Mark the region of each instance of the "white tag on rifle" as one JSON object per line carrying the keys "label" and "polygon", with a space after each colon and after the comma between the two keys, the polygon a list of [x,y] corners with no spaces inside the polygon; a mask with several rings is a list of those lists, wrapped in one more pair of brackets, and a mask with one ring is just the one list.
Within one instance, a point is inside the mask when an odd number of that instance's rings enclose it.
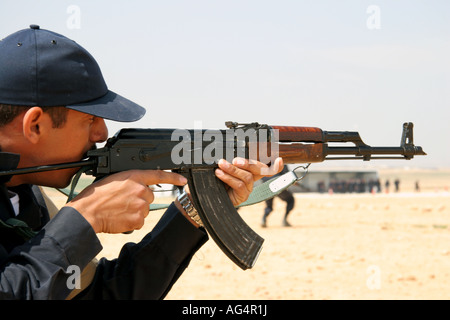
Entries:
{"label": "white tag on rifle", "polygon": [[293,172],[291,171],[284,174],[269,184],[269,189],[273,192],[275,193],[288,187],[292,184],[297,180],[297,175]]}

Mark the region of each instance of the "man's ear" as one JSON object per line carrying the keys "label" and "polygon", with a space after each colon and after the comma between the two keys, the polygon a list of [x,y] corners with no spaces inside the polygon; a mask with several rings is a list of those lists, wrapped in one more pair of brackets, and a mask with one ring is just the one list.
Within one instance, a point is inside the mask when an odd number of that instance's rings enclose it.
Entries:
{"label": "man's ear", "polygon": [[48,126],[52,125],[50,117],[46,114],[44,112],[40,107],[35,106],[29,109],[25,114],[23,118],[23,131],[24,137],[34,144],[38,143],[40,138],[48,131]]}

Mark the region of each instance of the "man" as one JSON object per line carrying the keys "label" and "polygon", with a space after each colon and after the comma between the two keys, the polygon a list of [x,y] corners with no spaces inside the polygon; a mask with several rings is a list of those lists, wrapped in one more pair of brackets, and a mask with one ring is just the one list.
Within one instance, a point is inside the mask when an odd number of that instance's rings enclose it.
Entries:
{"label": "man", "polygon": [[[0,41],[0,170],[82,160],[95,144],[106,140],[108,133],[104,119],[127,122],[138,120],[146,113],[143,108],[108,89],[97,64],[91,55],[79,45],[61,35],[31,25],[29,29],[19,31]],[[182,176],[171,172],[134,170],[111,175],[89,186],[65,206],[49,222],[48,211],[37,186],[66,187],[77,170],[76,168],[12,176],[0,181],[0,299],[66,299],[72,291],[67,284],[71,265],[84,269],[102,249],[96,233],[119,233],[141,228],[154,197],[149,185],[164,183],[182,186],[188,181]],[[168,209],[153,230],[139,244],[126,244],[116,260],[101,259],[85,289],[74,297],[80,299],[162,299],[187,266],[192,256],[207,239],[204,229],[184,209],[177,199]],[[232,164],[222,160],[216,172],[217,177],[227,184],[231,201],[236,204],[246,200],[264,165],[260,163],[250,164],[242,159],[235,159]],[[38,233],[31,235],[16,227],[17,223],[24,224]],[[278,158],[271,170],[275,173],[282,169],[282,161]]]}

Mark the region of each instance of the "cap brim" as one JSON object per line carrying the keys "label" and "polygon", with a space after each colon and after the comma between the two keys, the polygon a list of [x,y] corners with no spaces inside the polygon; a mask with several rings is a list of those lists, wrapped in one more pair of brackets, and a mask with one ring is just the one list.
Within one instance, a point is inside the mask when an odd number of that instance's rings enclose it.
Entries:
{"label": "cap brim", "polygon": [[97,99],[88,102],[70,105],[66,106],[67,108],[99,117],[115,121],[124,122],[131,122],[136,121],[142,118],[146,111],[144,108],[133,102],[109,90],[105,95]]}

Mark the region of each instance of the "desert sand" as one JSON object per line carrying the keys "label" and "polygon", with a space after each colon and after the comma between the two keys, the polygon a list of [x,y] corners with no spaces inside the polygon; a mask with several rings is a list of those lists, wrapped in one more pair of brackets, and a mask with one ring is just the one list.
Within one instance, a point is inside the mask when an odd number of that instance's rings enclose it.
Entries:
{"label": "desert sand", "polygon": [[[266,240],[255,267],[245,271],[234,265],[220,250],[211,239],[196,253],[188,268],[169,293],[166,299],[282,299],[286,300],[361,299],[450,299],[450,192],[450,171],[422,171],[386,170],[380,173],[382,180],[400,177],[402,181],[400,192],[355,194],[295,194],[296,205],[289,218],[293,227],[280,227],[285,204],[277,198],[274,202],[274,211],[269,218],[267,228],[261,228],[260,221],[264,207],[263,203],[243,208],[239,212],[249,225]],[[124,242],[136,242],[149,232],[162,214],[162,211],[152,211],[142,229],[130,235],[99,235],[104,248],[99,257],[115,258]],[[420,176],[421,192],[414,191],[414,181]],[[164,202],[169,199],[158,198],[157,202]],[[57,203],[61,196],[53,194]]]}

